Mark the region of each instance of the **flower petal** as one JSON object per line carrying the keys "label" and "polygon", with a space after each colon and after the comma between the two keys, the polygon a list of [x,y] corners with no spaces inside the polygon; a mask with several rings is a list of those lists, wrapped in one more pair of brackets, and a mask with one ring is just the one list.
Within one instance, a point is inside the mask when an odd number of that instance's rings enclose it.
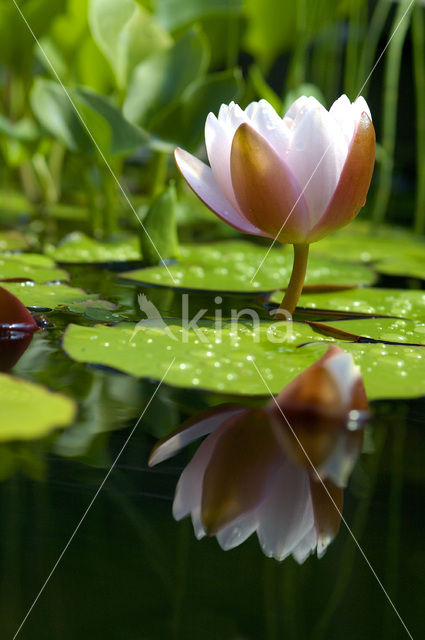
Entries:
{"label": "flower petal", "polygon": [[315,98],[308,98],[301,108],[297,111],[292,129],[292,136],[285,159],[294,174],[303,193],[308,207],[312,227],[321,218],[327,207],[338,183],[348,150],[348,143],[342,135],[340,127],[335,120],[321,104]]}
{"label": "flower petal", "polygon": [[258,510],[255,509],[241,516],[229,525],[217,533],[217,539],[220,545],[223,550],[229,550],[243,543],[256,530],[258,523]]}
{"label": "flower petal", "polygon": [[253,225],[238,213],[225,197],[216,181],[211,168],[184,150],[177,148],[175,151],[175,160],[183,176],[195,193],[204,203],[208,207],[222,219],[236,229],[245,233],[255,235],[265,236],[269,235]]}
{"label": "flower petal", "polygon": [[334,485],[330,480],[322,482],[311,480],[310,484],[316,527],[319,539],[318,542],[318,556],[320,557],[337,534],[340,526],[343,504],[343,489]]}
{"label": "flower petal", "polygon": [[270,489],[266,498],[261,506],[259,514],[258,539],[265,555],[281,560],[288,556],[310,530],[314,524],[314,517],[310,492],[309,473],[288,459],[280,467],[273,480],[273,485]]}
{"label": "flower petal", "polygon": [[175,430],[157,443],[151,453],[148,463],[149,466],[153,466],[171,457],[194,440],[203,436],[213,431],[224,421],[229,417],[237,413],[243,412],[245,409],[239,405],[231,403],[227,403],[214,407],[210,408],[203,412],[199,413],[193,418],[186,421]]}
{"label": "flower petal", "polygon": [[268,423],[268,419],[261,410],[251,410],[243,415],[230,418],[225,424],[230,426],[221,436],[205,471],[202,498],[202,520],[208,535],[214,535],[245,513],[257,507],[264,497],[281,458],[281,454]]}
{"label": "flower petal", "polygon": [[347,224],[354,218],[365,203],[373,171],[375,159],[375,132],[372,122],[366,112],[363,112],[357,127],[337,186],[324,214],[308,236],[308,242],[314,242],[331,232]]}
{"label": "flower petal", "polygon": [[310,228],[308,212],[304,198],[300,194],[299,186],[293,174],[268,141],[248,124],[242,124],[237,130],[233,139],[231,154],[231,172],[233,188],[238,202],[246,217],[256,226],[274,237],[278,236],[279,242],[302,242]]}
{"label": "flower petal", "polygon": [[218,429],[207,437],[201,444],[192,459],[183,471],[177,484],[173,505],[173,515],[176,520],[179,520],[195,510],[200,508],[201,504],[202,488],[205,470],[211,458],[217,441],[222,430]]}

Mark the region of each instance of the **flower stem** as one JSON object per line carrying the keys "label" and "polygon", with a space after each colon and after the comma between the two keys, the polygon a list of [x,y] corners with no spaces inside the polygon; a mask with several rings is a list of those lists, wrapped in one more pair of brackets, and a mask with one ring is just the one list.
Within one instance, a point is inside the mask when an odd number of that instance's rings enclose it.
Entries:
{"label": "flower stem", "polygon": [[291,277],[285,295],[279,308],[288,312],[293,315],[299,299],[303,286],[305,278],[308,260],[309,246],[308,244],[294,244],[294,259]]}

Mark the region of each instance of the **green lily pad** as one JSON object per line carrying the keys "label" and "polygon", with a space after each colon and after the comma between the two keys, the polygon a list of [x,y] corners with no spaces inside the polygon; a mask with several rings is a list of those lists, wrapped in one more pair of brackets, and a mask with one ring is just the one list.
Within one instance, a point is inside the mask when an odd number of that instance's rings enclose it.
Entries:
{"label": "green lily pad", "polygon": [[378,261],[386,261],[396,255],[394,262],[397,262],[414,247],[425,257],[425,243],[412,233],[404,229],[394,227],[384,226],[372,233],[369,223],[361,222],[356,222],[324,238],[319,242],[311,245],[311,251],[313,255],[322,255],[339,259],[367,263]]}
{"label": "green lily pad", "polygon": [[[162,327],[141,326],[139,331],[135,332],[135,324],[126,323],[111,327],[102,326],[86,327],[70,325],[64,334],[63,347],[67,354],[75,360],[107,366],[138,377],[161,378],[174,358],[176,359],[167,375],[167,383],[182,387],[192,387],[232,393],[261,394],[265,391],[258,381],[258,375],[249,359],[255,358],[261,364],[267,381],[274,380],[273,370],[277,360],[281,362],[280,371],[280,387],[285,384],[324,352],[326,348],[319,343],[307,351],[296,350],[294,346],[315,340],[325,341],[320,335],[316,334],[306,325],[295,323],[289,328],[286,323],[261,323],[256,338],[250,328],[239,326],[238,335],[233,331],[230,324],[225,326],[221,332],[216,331],[211,322],[199,328],[199,335],[192,329],[184,330],[180,324],[170,322]],[[279,344],[268,341],[267,330],[275,340],[282,340]]]}
{"label": "green lily pad", "polygon": [[[285,288],[290,278],[292,267],[292,253],[286,248],[272,249],[256,275],[256,270],[266,255],[268,248],[245,241],[226,241],[210,244],[187,245],[180,247],[178,264],[168,264],[168,271],[163,265],[122,273],[121,277],[139,282],[170,287],[190,289],[239,292],[267,292],[279,288]],[[375,276],[372,270],[364,266],[341,262],[336,262],[323,257],[311,256],[307,270],[306,285],[341,285],[348,286],[373,283]]]}
{"label": "green lily pad", "polygon": [[6,289],[19,298],[24,305],[30,308],[34,308],[55,309],[61,306],[82,301],[98,301],[99,296],[95,294],[87,294],[83,289],[71,287],[65,284],[60,283],[42,284],[30,282],[15,283],[7,282],[2,284],[2,287]]}
{"label": "green lily pad", "polygon": [[63,239],[58,246],[51,245],[46,249],[46,253],[57,261],[65,263],[93,263],[124,262],[132,260],[140,260],[141,256],[138,237],[134,236],[127,236],[120,239],[105,242],[101,242],[91,238],[80,232],[74,232]]}
{"label": "green lily pad", "polygon": [[0,231],[0,251],[14,251],[28,248],[28,242],[25,237],[18,232],[14,231]]}
{"label": "green lily pad", "polygon": [[[322,325],[325,332],[327,327],[365,338],[389,342],[415,344],[425,345],[425,323],[406,319],[382,318],[343,320],[332,322],[327,322]],[[332,333],[329,335],[337,335]]]}
{"label": "green lily pad", "polygon": [[71,399],[62,394],[53,392],[41,385],[20,379],[0,372],[0,403],[2,414],[2,418],[0,426],[0,442],[11,440],[30,440],[42,437],[54,429],[66,427],[72,423],[76,414],[76,405]]}
{"label": "green lily pad", "polygon": [[67,272],[62,269],[57,268],[53,260],[45,256],[38,254],[4,254],[0,256],[0,280],[14,279],[17,278],[41,283],[52,282],[59,280],[68,280],[69,276]]}
{"label": "green lily pad", "polygon": [[393,253],[393,257],[379,263],[376,268],[379,273],[389,275],[411,277],[421,279],[425,279],[425,243],[423,249],[415,248],[401,254]]}
{"label": "green lily pad", "polygon": [[[393,316],[425,321],[425,291],[417,290],[385,289],[373,288],[360,288],[328,293],[301,294],[298,306],[310,309],[318,309],[381,315]],[[271,297],[271,301],[281,303],[282,292],[275,292]]]}
{"label": "green lily pad", "polygon": [[[181,387],[204,388],[212,391],[242,394],[267,395],[266,382],[272,393],[277,393],[296,375],[319,358],[326,351],[328,342],[335,342],[352,353],[363,374],[369,399],[411,397],[425,393],[425,347],[414,347],[380,344],[362,344],[326,339],[302,324],[294,323],[292,336],[289,340],[278,342],[287,337],[288,325],[282,321],[271,335],[276,341],[270,341],[270,323],[261,323],[256,341],[250,328],[239,328],[238,341],[231,326],[225,326],[219,336],[211,325],[202,327],[205,343],[193,329],[188,330],[183,341],[181,326],[171,323],[161,327],[144,326],[135,334],[133,324],[121,324],[114,327],[97,326],[89,327],[69,326],[63,339],[63,348],[70,357],[79,362],[93,363],[114,368],[135,376],[160,379],[175,358],[166,376],[166,383]],[[251,361],[254,360],[263,377],[263,381]]]}

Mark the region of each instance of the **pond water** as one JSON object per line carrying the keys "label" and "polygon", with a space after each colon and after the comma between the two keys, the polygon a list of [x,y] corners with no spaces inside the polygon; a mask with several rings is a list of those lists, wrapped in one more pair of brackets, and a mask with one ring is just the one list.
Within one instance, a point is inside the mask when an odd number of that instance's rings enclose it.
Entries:
{"label": "pond water", "polygon": [[[86,326],[94,323],[85,316],[63,311],[44,314],[50,326],[37,333],[12,373],[66,393],[77,400],[81,409],[73,427],[33,441],[5,443],[0,446],[0,536],[1,638],[13,638],[47,579],[48,581],[17,635],[21,638],[102,639],[269,640],[284,638],[408,638],[392,602],[414,638],[422,637],[425,576],[425,551],[423,546],[425,477],[423,460],[425,399],[376,401],[371,404],[372,418],[366,428],[363,448],[344,494],[344,518],[338,534],[320,560],[314,554],[299,566],[291,556],[280,563],[264,556],[255,535],[234,549],[224,552],[213,537],[196,540],[189,518],[177,523],[172,517],[172,503],[177,480],[197,445],[150,469],[146,463],[156,440],[207,407],[234,399],[239,403],[258,407],[265,399],[254,396],[244,398],[162,384],[136,426],[158,384],[156,380],[143,380],[100,366],[88,365],[71,360],[61,348],[63,329],[71,322]],[[121,280],[113,271],[92,267],[68,267],[72,286],[82,286],[117,304],[116,311],[134,323],[140,319],[136,296],[144,292],[165,317],[180,316],[181,296],[168,289],[145,287]],[[262,296],[256,297],[224,296],[223,307],[253,308],[266,317]],[[212,294],[191,295],[192,309],[207,308],[213,315]]]}

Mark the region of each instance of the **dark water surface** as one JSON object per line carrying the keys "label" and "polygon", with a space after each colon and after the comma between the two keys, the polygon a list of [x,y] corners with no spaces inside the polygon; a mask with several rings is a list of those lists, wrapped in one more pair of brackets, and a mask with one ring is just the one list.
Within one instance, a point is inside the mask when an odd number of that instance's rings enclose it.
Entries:
{"label": "dark water surface", "polygon": [[[264,557],[255,535],[235,550],[223,552],[214,538],[196,541],[190,521],[175,522],[170,511],[177,478],[196,446],[150,470],[146,465],[149,453],[156,440],[199,411],[225,398],[201,391],[173,389],[164,384],[153,400],[17,636],[29,640],[110,640],[234,640],[400,638],[409,637],[345,524],[321,560],[311,556],[301,567],[291,557],[281,563]],[[72,362],[59,348],[63,329],[69,322],[90,323],[83,316],[53,312],[46,317],[54,326],[36,335],[14,372],[68,393],[80,403],[78,422],[68,430],[36,442],[0,445],[0,602],[0,639],[12,639],[87,509],[157,385],[155,381],[141,381],[119,373]],[[365,446],[345,492],[343,516],[415,640],[424,636],[425,551],[424,542],[425,467],[423,463],[425,400],[372,403],[373,417],[365,435]],[[117,303],[129,321],[138,321],[137,292],[144,291],[164,315],[181,316],[179,294],[165,289],[143,288],[120,282],[113,273],[95,268],[72,268],[73,283]],[[209,307],[215,294],[190,296],[195,309]],[[241,296],[235,303],[246,308],[248,300]],[[227,302],[235,307],[234,297]]]}

